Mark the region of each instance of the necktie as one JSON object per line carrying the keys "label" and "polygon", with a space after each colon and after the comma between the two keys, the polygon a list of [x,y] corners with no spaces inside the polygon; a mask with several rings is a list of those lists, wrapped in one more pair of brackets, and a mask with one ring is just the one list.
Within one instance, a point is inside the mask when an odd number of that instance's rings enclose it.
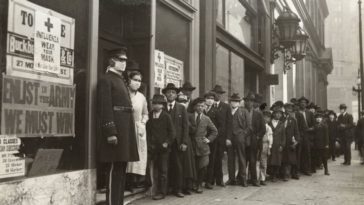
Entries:
{"label": "necktie", "polygon": [[201,114],[200,112],[197,116],[196,120],[196,124],[199,125],[200,121]]}
{"label": "necktie", "polygon": [[171,104],[169,104],[169,110],[167,111],[171,112],[172,110],[173,105]]}

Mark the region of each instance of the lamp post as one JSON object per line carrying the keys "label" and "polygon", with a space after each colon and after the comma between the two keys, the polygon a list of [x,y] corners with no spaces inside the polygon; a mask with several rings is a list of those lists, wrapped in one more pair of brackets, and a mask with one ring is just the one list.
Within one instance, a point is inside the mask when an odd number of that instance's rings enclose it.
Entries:
{"label": "lamp post", "polygon": [[[358,0],[359,14],[359,38],[360,56],[360,74],[361,84],[361,88],[364,88],[364,78],[363,57],[363,53],[362,36],[362,27],[361,10],[361,0]],[[361,95],[362,105],[364,104],[364,95]],[[364,107],[361,109],[364,110]]]}
{"label": "lamp post", "polygon": [[[352,89],[354,95],[356,95],[357,93],[358,99],[358,119],[360,119],[361,107],[361,98],[362,94],[361,91],[362,93],[361,86],[361,80],[360,75],[358,75],[357,82],[357,87],[353,86]],[[358,74],[360,74],[359,72]]]}
{"label": "lamp post", "polygon": [[283,70],[285,74],[291,68],[291,64],[303,59],[306,55],[307,44],[309,37],[303,29],[299,25],[300,20],[298,16],[290,10],[290,9],[287,5],[283,7],[282,13],[278,17],[273,27],[272,42],[279,42],[272,46],[272,52],[273,60],[279,58],[279,52],[281,52],[283,56],[284,66]]}

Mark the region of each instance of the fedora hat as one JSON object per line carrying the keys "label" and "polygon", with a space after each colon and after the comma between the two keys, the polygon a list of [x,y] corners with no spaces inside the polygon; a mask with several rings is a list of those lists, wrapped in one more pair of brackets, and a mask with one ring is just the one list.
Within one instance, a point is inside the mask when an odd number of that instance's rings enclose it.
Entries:
{"label": "fedora hat", "polygon": [[205,98],[201,97],[197,97],[199,98],[194,99],[191,104],[192,108],[193,107],[198,104],[201,103],[205,103],[206,102]]}
{"label": "fedora hat", "polygon": [[251,92],[249,92],[245,98],[244,96],[244,100],[247,101],[256,101],[257,99],[255,94]]}
{"label": "fedora hat", "polygon": [[179,88],[176,87],[175,84],[171,83],[168,83],[166,87],[163,89],[162,90],[163,95],[164,94],[169,90],[174,90],[178,93],[179,92]]}
{"label": "fedora hat", "polygon": [[110,58],[116,58],[122,60],[126,60],[128,59],[126,53],[126,49],[127,51],[126,47],[122,47],[120,48],[114,49],[109,51],[109,54]]}
{"label": "fedora hat", "polygon": [[225,91],[224,91],[221,85],[215,85],[215,87],[211,90],[214,91],[215,93],[222,94],[227,92]]}
{"label": "fedora hat", "polygon": [[193,87],[191,83],[189,82],[185,82],[181,88],[180,89],[181,91],[185,90],[186,91],[192,91],[196,89],[196,87]]}
{"label": "fedora hat", "polygon": [[305,101],[308,105],[309,101],[309,100],[303,96],[297,100],[299,101],[297,102]]}
{"label": "fedora hat", "polygon": [[230,101],[239,102],[243,99],[239,96],[239,93],[233,93],[231,97],[229,99]]}
{"label": "fedora hat", "polygon": [[166,97],[160,94],[155,94],[152,99],[151,102],[152,100],[152,104],[166,104],[167,102],[165,98]]}

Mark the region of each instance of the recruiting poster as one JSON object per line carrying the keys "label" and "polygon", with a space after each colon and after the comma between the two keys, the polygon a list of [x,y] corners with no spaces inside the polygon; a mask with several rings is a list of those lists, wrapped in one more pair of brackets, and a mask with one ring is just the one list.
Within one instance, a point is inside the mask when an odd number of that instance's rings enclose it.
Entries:
{"label": "recruiting poster", "polygon": [[165,59],[166,71],[165,69],[166,75],[166,84],[170,83],[174,83],[177,87],[181,87],[184,78],[183,75],[183,62],[177,59],[167,55],[165,55]]}
{"label": "recruiting poster", "polygon": [[165,57],[164,52],[157,50],[155,50],[155,63],[154,67],[155,71],[154,73],[155,77],[154,83],[155,81],[155,87],[162,88],[166,87],[165,86]]}
{"label": "recruiting poster", "polygon": [[7,43],[7,56],[6,73],[7,75],[27,78],[71,85],[73,84],[74,54],[74,45],[75,23],[74,19],[51,10],[23,0],[9,0],[8,24]]}
{"label": "recruiting poster", "polygon": [[6,178],[20,176],[24,176],[25,174],[25,160],[21,158],[14,155],[18,153],[19,148],[21,144],[21,139],[13,135],[0,135],[0,179],[2,178]]}
{"label": "recruiting poster", "polygon": [[1,130],[1,134],[12,135],[16,135],[19,137],[49,137],[70,136],[74,136],[74,130],[75,91],[75,86],[64,85],[16,77],[12,77],[7,75],[3,75],[2,86]]}

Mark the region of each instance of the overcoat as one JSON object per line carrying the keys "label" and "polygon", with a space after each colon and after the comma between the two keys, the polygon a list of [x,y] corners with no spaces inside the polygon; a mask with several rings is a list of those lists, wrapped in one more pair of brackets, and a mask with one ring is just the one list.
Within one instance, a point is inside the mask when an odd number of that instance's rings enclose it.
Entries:
{"label": "overcoat", "polygon": [[226,143],[226,139],[232,138],[231,137],[231,127],[232,121],[231,110],[230,106],[226,103],[222,102],[220,102],[218,106],[216,108],[216,126],[218,130],[218,134],[217,141],[218,146],[223,146],[225,149]]}
{"label": "overcoat", "polygon": [[292,165],[296,165],[297,163],[297,155],[296,151],[297,145],[295,146],[292,139],[293,137],[298,143],[300,140],[300,136],[296,119],[290,116],[288,116],[285,121],[284,124],[285,124],[286,136],[286,143],[283,152],[283,163]]}
{"label": "overcoat", "polygon": [[[353,122],[353,117],[351,114],[347,113],[345,114],[340,114],[338,117],[338,121],[337,119],[338,125],[339,137],[340,137],[344,140],[349,142],[354,140],[354,128],[355,126]],[[343,123],[344,127],[339,126]]]}
{"label": "overcoat", "polygon": [[282,121],[279,121],[279,122],[275,128],[272,123],[268,124],[271,126],[273,133],[273,142],[271,150],[270,160],[269,161],[269,165],[274,166],[281,166],[282,160],[282,153],[279,149],[281,146],[283,149],[286,143],[286,134],[284,124]]}
{"label": "overcoat", "polygon": [[[101,127],[101,134],[98,140],[98,150],[99,160],[102,162],[116,162],[114,161],[125,162],[138,161],[139,159],[136,137],[135,126],[133,115],[133,109],[126,83],[122,75],[109,71],[100,78],[98,85],[98,108],[100,119],[99,119]],[[107,138],[114,135],[117,137],[118,141],[117,145],[112,145],[107,142]]]}

